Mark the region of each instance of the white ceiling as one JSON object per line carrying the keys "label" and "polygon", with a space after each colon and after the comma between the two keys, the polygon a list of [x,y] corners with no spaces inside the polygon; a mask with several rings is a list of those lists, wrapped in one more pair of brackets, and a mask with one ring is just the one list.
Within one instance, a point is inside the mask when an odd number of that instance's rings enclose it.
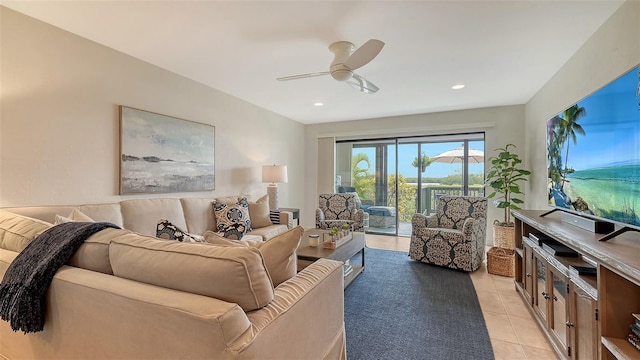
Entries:
{"label": "white ceiling", "polygon": [[[613,0],[523,1],[202,1],[3,1],[2,5],[202,83],[302,123],[307,124],[526,103],[624,1]],[[381,39],[386,45],[376,59],[356,72],[378,86],[381,91],[372,95],[362,93],[327,76],[284,82],[275,81],[276,77],[328,70],[333,57],[327,46],[337,40],[352,41],[357,47],[371,38]],[[461,83],[467,86],[461,90],[452,90],[450,86]],[[314,102],[323,102],[325,107],[313,107]]]}

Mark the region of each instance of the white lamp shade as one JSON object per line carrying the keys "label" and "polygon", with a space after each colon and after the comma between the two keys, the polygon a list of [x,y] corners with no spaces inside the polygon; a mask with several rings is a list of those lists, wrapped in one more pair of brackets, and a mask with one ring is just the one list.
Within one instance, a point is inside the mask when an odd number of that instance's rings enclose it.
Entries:
{"label": "white lamp shade", "polygon": [[288,183],[287,169],[287,165],[266,165],[268,166],[263,166],[262,171],[262,183]]}

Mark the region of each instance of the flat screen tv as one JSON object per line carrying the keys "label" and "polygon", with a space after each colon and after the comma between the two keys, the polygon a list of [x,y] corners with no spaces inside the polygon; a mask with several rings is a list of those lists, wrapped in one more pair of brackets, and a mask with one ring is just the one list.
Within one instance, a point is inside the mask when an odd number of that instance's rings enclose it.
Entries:
{"label": "flat screen tv", "polygon": [[555,208],[597,219],[603,219],[623,226],[623,231],[640,229],[640,64],[600,89],[564,110],[547,121],[547,144],[548,196],[549,204]]}

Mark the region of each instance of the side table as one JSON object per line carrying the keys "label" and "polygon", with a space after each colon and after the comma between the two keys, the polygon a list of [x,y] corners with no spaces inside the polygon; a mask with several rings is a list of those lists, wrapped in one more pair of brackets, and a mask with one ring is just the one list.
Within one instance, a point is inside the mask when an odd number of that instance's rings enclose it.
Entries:
{"label": "side table", "polygon": [[279,220],[279,215],[280,211],[285,211],[290,212],[293,214],[292,219],[296,221],[295,222],[294,226],[298,226],[300,222],[299,220],[300,210],[301,209],[295,208],[279,208],[274,210],[270,210],[272,221],[274,221],[274,218]]}

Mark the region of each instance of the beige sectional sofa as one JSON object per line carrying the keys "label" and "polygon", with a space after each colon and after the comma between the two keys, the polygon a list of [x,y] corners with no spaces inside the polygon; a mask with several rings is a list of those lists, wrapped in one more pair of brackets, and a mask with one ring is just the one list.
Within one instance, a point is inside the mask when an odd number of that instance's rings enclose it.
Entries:
{"label": "beige sectional sofa", "polygon": [[[19,253],[35,236],[48,228],[57,215],[66,216],[76,209],[95,220],[113,222],[125,229],[106,229],[90,237],[67,264],[56,273],[47,296],[47,312],[44,331],[26,334],[12,331],[9,322],[0,321],[0,357],[11,359],[346,359],[343,307],[343,272],[341,263],[329,260],[320,260],[300,272],[282,276],[295,265],[295,255],[276,260],[271,253],[294,249],[303,230],[299,227],[292,229],[278,224],[256,229],[253,233],[274,242],[272,247],[226,246],[161,240],[154,237],[157,219],[164,218],[193,234],[203,234],[216,227],[210,198],[162,199],[128,200],[113,204],[14,208],[0,210],[0,278]],[[287,214],[283,213],[280,220],[288,224]]]}

